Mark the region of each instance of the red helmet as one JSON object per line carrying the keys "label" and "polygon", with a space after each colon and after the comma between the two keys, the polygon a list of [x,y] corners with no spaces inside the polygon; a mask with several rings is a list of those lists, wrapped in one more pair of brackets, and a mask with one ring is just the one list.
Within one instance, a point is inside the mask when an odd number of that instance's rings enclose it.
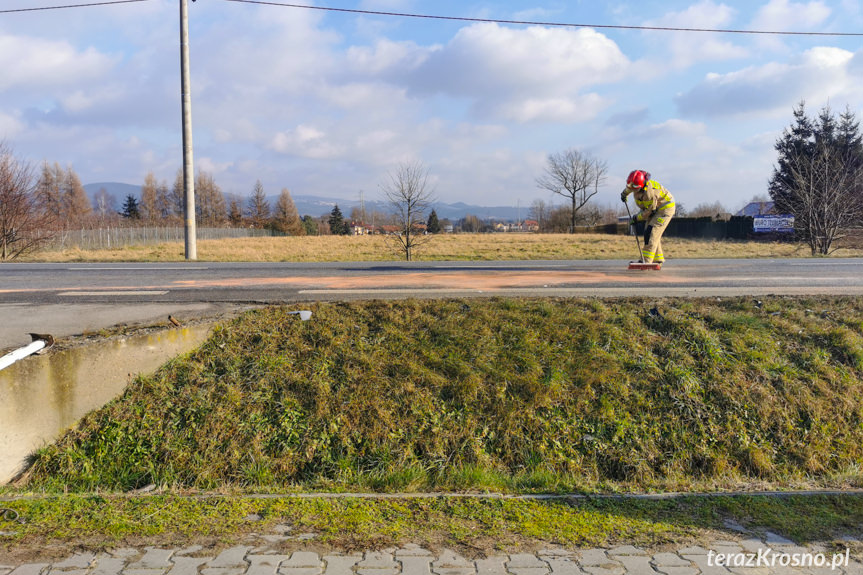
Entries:
{"label": "red helmet", "polygon": [[644,187],[646,183],[650,178],[650,173],[640,170],[633,170],[629,175],[627,179],[627,187],[634,189],[640,189]]}

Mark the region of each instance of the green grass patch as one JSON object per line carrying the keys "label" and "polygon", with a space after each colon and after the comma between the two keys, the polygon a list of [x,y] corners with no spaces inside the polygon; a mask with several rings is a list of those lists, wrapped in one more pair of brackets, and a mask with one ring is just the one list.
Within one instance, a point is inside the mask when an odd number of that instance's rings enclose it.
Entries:
{"label": "green grass patch", "polygon": [[121,397],[89,415],[55,444],[37,451],[27,489],[46,491],[122,491],[151,485],[208,490],[227,487],[259,491],[322,490],[418,491],[423,490],[487,490],[509,492],[583,492],[863,485],[863,299],[838,298],[691,299],[512,299],[314,303],[312,321],[300,322],[282,306],[256,310],[218,328],[196,352],[169,362],[153,376],[137,378]]}
{"label": "green grass patch", "polygon": [[723,530],[730,519],[757,534],[770,530],[802,543],[831,540],[850,535],[859,536],[863,522],[863,496],[767,497],[690,497],[664,500],[606,499],[526,500],[446,497],[387,500],[277,497],[263,498],[220,496],[193,498],[170,495],[135,497],[69,495],[4,502],[4,506],[17,510],[27,523],[4,525],[0,546],[8,551],[69,543],[95,550],[126,545],[188,545],[194,543],[227,546],[252,533],[271,533],[276,525],[289,525],[291,534],[314,533],[316,546],[344,550],[380,548],[411,542],[434,548],[456,548],[475,554],[498,550],[539,549],[554,545],[569,547],[609,546],[623,543],[654,547],[733,535]]}

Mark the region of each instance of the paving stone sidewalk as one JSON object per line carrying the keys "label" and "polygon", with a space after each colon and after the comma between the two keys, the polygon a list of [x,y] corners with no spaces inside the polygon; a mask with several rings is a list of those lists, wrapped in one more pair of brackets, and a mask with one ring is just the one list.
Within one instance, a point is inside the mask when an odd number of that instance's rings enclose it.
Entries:
{"label": "paving stone sidewalk", "polygon": [[[319,553],[308,551],[281,552],[279,545],[288,539],[286,535],[257,536],[252,544],[234,546],[212,555],[200,546],[181,548],[123,548],[98,553],[80,552],[59,561],[38,561],[17,565],[0,565],[0,575],[700,575],[863,575],[862,558],[850,552],[845,555],[818,545],[797,546],[792,542],[769,533],[763,539],[753,538],[713,542],[705,546],[692,546],[652,554],[633,545],[610,548],[575,549],[550,548],[534,553],[502,553],[479,559],[468,559],[448,549],[435,553],[416,545],[355,553]],[[805,565],[795,567],[797,560]]]}

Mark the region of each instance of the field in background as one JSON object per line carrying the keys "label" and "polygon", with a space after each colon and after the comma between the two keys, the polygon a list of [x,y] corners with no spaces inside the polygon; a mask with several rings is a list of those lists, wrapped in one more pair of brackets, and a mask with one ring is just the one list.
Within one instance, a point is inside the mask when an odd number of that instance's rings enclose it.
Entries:
{"label": "field in background", "polygon": [[[460,234],[435,236],[416,252],[415,260],[438,261],[459,261],[606,259],[636,259],[637,249],[634,237],[596,234],[499,234]],[[404,259],[386,243],[384,236],[326,236],[235,238],[198,241],[198,259],[203,261],[292,262],[363,261],[388,261]],[[715,241],[669,238],[662,241],[668,259],[681,258],[778,258],[811,256],[808,247],[801,244],[746,241]],[[173,242],[108,250],[81,250],[47,251],[34,254],[20,261],[58,262],[123,261],[145,262],[183,261],[183,244]],[[863,246],[836,251],[835,256],[856,257],[863,256]]]}

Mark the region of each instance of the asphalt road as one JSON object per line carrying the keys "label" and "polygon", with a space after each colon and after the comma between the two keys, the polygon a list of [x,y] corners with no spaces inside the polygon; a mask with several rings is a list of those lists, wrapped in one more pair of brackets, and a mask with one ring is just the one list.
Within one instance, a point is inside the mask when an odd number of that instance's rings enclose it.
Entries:
{"label": "asphalt road", "polygon": [[472,297],[496,295],[617,297],[622,296],[680,296],[685,297],[784,294],[863,294],[863,259],[711,260],[672,260],[659,272],[627,270],[627,261],[398,262],[328,263],[210,263],[26,264],[10,263],[0,265],[0,349],[29,342],[26,332],[52,333],[59,338],[125,323],[146,322],[172,314],[213,315],[239,305],[265,303],[295,303],[320,300],[419,297]]}

